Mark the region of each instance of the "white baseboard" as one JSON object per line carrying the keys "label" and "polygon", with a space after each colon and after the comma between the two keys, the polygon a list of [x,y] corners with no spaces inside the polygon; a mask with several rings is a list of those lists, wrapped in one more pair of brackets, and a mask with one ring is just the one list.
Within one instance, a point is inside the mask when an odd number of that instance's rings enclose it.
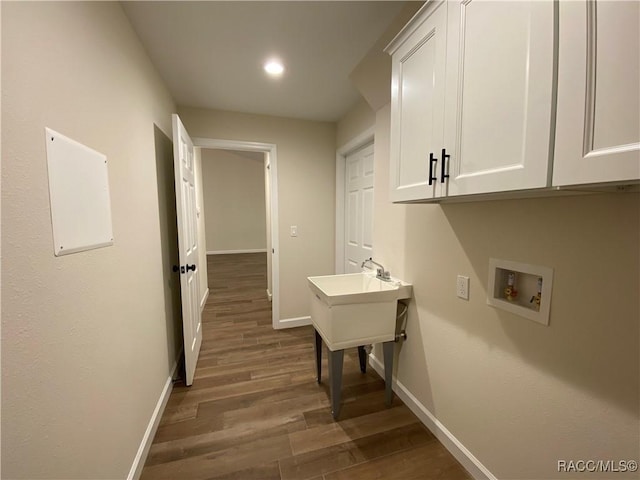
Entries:
{"label": "white baseboard", "polygon": [[140,477],[155,435],[173,387],[173,378],[179,363],[180,356],[179,355],[166,381],[163,389],[159,398],[141,442],[126,480],[138,480]]}
{"label": "white baseboard", "polygon": [[[475,479],[498,480],[433,414],[394,376],[393,379],[393,390],[398,396],[408,407]],[[370,364],[378,373],[384,379],[384,365],[372,354],[369,356]]]}
{"label": "white baseboard", "polygon": [[275,328],[282,329],[291,328],[296,327],[310,325],[312,324],[310,316],[301,317],[282,319],[279,320],[279,325]]}
{"label": "white baseboard", "polygon": [[200,303],[200,311],[202,312],[203,310],[209,295],[209,288],[207,288]]}
{"label": "white baseboard", "polygon": [[264,249],[251,249],[229,250],[225,250],[207,251],[206,254],[209,255],[233,254],[252,253],[265,253],[267,252],[266,248]]}

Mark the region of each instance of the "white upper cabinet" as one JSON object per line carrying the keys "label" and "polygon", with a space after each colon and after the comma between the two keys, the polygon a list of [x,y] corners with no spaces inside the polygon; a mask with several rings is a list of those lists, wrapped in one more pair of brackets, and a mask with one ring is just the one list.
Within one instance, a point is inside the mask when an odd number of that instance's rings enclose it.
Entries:
{"label": "white upper cabinet", "polygon": [[386,49],[392,56],[391,139],[391,199],[396,202],[437,201],[449,197],[508,192],[552,192],[554,187],[573,189],[579,185],[637,183],[640,179],[640,1],[559,0],[523,1],[451,0],[447,2],[428,1]]}
{"label": "white upper cabinet", "polygon": [[559,2],[559,47],[556,138],[553,175],[553,184],[558,186],[610,182],[637,181],[640,177],[640,96],[639,53],[640,38],[639,31],[640,3],[636,1],[623,2],[611,1]]}
{"label": "white upper cabinet", "polygon": [[447,69],[444,148],[450,156],[448,195],[475,194],[548,187],[550,169],[550,149],[554,59],[553,52],[554,20],[553,1],[448,1]]}
{"label": "white upper cabinet", "polygon": [[392,56],[391,167],[391,197],[393,201],[415,201],[459,195],[548,187],[553,80],[553,51],[554,23],[552,2],[495,2],[476,0],[428,2],[386,49]]}
{"label": "white upper cabinet", "polygon": [[438,165],[436,161],[430,162],[430,154],[442,149],[445,87],[446,23],[446,4],[442,2],[433,2],[421,10],[421,16],[407,27],[389,48],[393,48],[392,75],[391,154],[394,159],[390,165],[391,193],[392,201],[409,201],[417,199],[430,199],[437,195],[435,178]]}

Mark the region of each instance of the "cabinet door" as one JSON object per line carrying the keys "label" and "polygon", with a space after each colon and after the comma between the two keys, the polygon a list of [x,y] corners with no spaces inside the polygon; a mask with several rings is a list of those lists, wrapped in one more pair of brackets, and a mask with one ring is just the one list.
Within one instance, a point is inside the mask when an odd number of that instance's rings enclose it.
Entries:
{"label": "cabinet door", "polygon": [[553,184],[557,186],[632,180],[640,179],[640,121],[639,30],[640,4],[636,1],[627,2],[607,1],[560,2],[559,22],[560,26],[558,72],[557,123],[553,175]]}
{"label": "cabinet door", "polygon": [[553,46],[554,30],[554,2],[456,0],[448,3],[447,87],[445,109],[445,147],[450,157],[448,195],[475,194],[547,187],[549,172],[554,56]]}
{"label": "cabinet door", "polygon": [[[407,201],[433,198],[435,191],[435,182],[429,186],[429,163],[430,153],[435,153],[438,159],[443,137],[445,63],[446,49],[446,4],[434,2],[435,8],[425,11],[424,18],[392,54],[392,83],[391,138],[390,143],[391,155],[390,176],[392,201]],[[434,161],[433,170],[437,170],[438,166]]]}

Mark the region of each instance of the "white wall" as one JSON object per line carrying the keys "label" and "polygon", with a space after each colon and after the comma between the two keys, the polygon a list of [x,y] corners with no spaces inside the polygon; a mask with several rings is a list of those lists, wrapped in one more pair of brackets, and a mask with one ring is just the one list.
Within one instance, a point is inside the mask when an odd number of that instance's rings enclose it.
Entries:
{"label": "white wall", "polygon": [[[557,460],[602,459],[638,459],[639,446],[639,333],[640,197],[636,194],[605,194],[558,198],[495,201],[445,205],[394,205],[389,202],[389,140],[390,110],[388,104],[376,113],[374,240],[377,257],[393,274],[414,284],[414,296],[409,312],[406,341],[396,347],[396,375],[399,382],[499,479],[567,478],[557,472]],[[553,267],[554,281],[550,323],[547,327],[486,305],[489,256]],[[455,284],[458,273],[471,277],[470,300],[466,302],[455,297]],[[638,477],[619,473],[616,478]]]}
{"label": "white wall", "polygon": [[[401,10],[391,22],[385,31],[349,75],[350,80],[373,110],[377,110],[387,104],[391,97],[391,77],[387,74],[391,68],[391,57],[382,51],[425,2],[421,1],[406,1]],[[339,147],[345,143],[338,143]]]}
{"label": "white wall", "polygon": [[[167,139],[159,141],[164,151],[156,152],[155,124],[167,138],[171,136],[170,114],[176,106],[145,53],[118,3],[19,2],[2,4],[2,468],[3,478],[126,478],[153,411],[175,360],[176,331],[166,304],[156,166],[156,155],[167,156]],[[108,155],[114,242],[112,246],[56,258],[53,253],[44,134],[45,125]]]}
{"label": "white wall", "polygon": [[[307,277],[313,275],[332,274],[334,268],[335,206],[335,124],[239,113],[181,107],[178,114],[192,137],[259,142],[277,144],[279,217],[280,275],[280,316],[282,320],[309,316]],[[298,237],[290,237],[290,225],[298,225]]]}
{"label": "white wall", "polygon": [[265,192],[264,154],[259,154],[260,159],[249,157],[242,153],[226,150],[202,149],[202,162],[206,240],[206,252],[218,252],[244,250],[266,250],[266,217]]}
{"label": "white wall", "polygon": [[336,139],[337,148],[343,147],[359,135],[371,128],[375,125],[375,113],[366,101],[361,96],[359,100],[337,124]]}

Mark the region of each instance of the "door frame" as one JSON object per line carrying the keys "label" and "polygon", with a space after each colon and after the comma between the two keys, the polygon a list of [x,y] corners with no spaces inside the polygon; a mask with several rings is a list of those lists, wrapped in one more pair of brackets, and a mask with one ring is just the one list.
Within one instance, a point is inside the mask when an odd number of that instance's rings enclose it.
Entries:
{"label": "door frame", "polygon": [[274,329],[284,328],[280,320],[279,305],[279,275],[278,208],[277,162],[277,149],[276,144],[231,140],[194,137],[192,139],[195,147],[210,149],[261,152],[267,154],[271,173],[270,178],[270,192],[271,196],[270,209],[270,215],[272,258],[271,285],[272,283],[272,325]]}
{"label": "door frame", "polygon": [[375,154],[375,126],[373,126],[356,136],[337,150],[336,157],[336,217],[335,229],[336,233],[335,242],[335,274],[340,274],[345,273],[344,267],[346,234],[344,225],[345,219],[345,195],[346,181],[345,177],[346,157],[358,149],[370,143],[374,143],[374,156]]}

